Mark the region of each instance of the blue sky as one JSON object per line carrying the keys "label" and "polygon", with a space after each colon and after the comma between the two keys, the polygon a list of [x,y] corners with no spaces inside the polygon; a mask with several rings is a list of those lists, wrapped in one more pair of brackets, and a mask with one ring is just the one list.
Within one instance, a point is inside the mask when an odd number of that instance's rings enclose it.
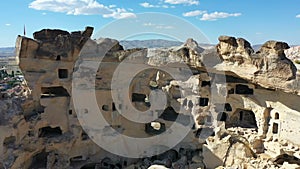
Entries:
{"label": "blue sky", "polygon": [[[11,0],[9,1],[1,1],[1,15],[0,26],[1,30],[0,47],[14,46],[17,35],[22,35],[24,24],[26,25],[26,36],[31,37],[33,32],[46,28],[51,28],[64,29],[70,31],[83,30],[85,26],[93,26],[96,32],[109,24],[119,19],[129,18],[132,20],[139,20],[139,13],[150,12],[158,12],[170,14],[187,21],[197,27],[208,38],[211,43],[217,43],[218,36],[223,35],[228,35],[245,38],[252,44],[261,44],[268,40],[278,40],[287,42],[290,44],[300,44],[300,0],[199,0],[126,0],[28,0]],[[164,29],[168,32],[178,28],[167,21],[163,24],[159,23],[155,23],[155,19],[151,18],[151,22],[139,23],[146,27],[155,27],[157,29]],[[122,31],[128,26],[124,25],[114,31],[100,36],[113,36],[116,31]],[[176,25],[183,27],[186,25]],[[151,36],[146,37],[151,39]]]}

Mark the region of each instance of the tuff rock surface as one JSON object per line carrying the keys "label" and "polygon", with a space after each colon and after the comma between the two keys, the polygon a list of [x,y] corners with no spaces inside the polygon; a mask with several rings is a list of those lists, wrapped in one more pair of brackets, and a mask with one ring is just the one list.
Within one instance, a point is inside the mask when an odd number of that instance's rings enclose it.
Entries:
{"label": "tuff rock surface", "polygon": [[[31,92],[23,102],[1,101],[0,132],[0,165],[4,168],[23,169],[42,168],[50,169],[123,168],[131,169],[140,168],[203,168],[300,168],[300,138],[299,78],[294,64],[284,54],[288,46],[285,42],[267,41],[256,54],[246,39],[223,36],[219,38],[219,44],[213,49],[202,49],[195,40],[189,39],[182,46],[167,48],[148,49],[142,48],[124,50],[118,41],[105,38],[94,41],[90,39],[93,28],[87,27],[85,31],[70,32],[46,29],[34,33],[34,39],[19,36],[16,43],[17,52],[20,62],[20,66]],[[144,138],[166,134],[167,130],[174,135],[180,134],[184,130],[169,131],[173,123],[180,126],[187,126],[191,121],[193,125],[186,133],[186,137],[173,147],[167,147],[165,152],[150,157],[144,156],[142,150],[140,158],[122,157],[106,151],[94,142],[96,135],[99,139],[116,138],[121,134],[137,138]],[[76,108],[75,102],[93,102],[88,94],[93,91],[98,106],[108,125],[103,127],[89,135],[81,124],[82,117],[94,113],[93,107]],[[149,152],[157,150],[161,145],[157,141],[149,144]],[[122,115],[144,121],[150,120],[149,123],[133,123]],[[80,97],[75,98],[74,88],[82,91]],[[99,123],[95,118],[88,118],[88,124]],[[118,139],[119,143],[129,146],[128,142]],[[150,113],[143,115],[139,113],[150,109]],[[115,147],[114,151],[121,151],[120,147]],[[118,71],[125,65],[125,70]],[[114,143],[110,142],[107,147]]]}

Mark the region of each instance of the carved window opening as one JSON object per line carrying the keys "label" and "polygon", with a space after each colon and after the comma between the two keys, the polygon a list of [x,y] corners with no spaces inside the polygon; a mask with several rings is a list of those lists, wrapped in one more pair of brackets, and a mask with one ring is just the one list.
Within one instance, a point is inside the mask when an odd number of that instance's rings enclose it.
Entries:
{"label": "carved window opening", "polygon": [[43,137],[50,138],[57,137],[62,135],[62,129],[61,131],[60,127],[56,127],[54,128],[47,126],[49,127],[44,127],[39,129],[39,137]]}
{"label": "carved window opening", "polygon": [[42,87],[41,90],[41,98],[45,98],[58,97],[70,97],[70,96],[67,90],[64,88],[60,86],[56,87]]}
{"label": "carved window opening", "polygon": [[275,119],[279,119],[279,113],[277,111],[275,114]]}
{"label": "carved window opening", "polygon": [[153,122],[145,124],[145,132],[150,135],[157,135],[163,133],[165,130],[166,132],[166,125],[164,123],[158,122]]}
{"label": "carved window opening", "polygon": [[278,129],[279,125],[277,123],[273,123],[272,132],[274,134],[278,134]]}
{"label": "carved window opening", "polygon": [[239,121],[243,121],[244,117],[243,119],[244,112],[242,111],[241,111],[239,113]]}
{"label": "carved window opening", "polygon": [[56,61],[60,61],[61,59],[61,55],[57,55],[56,57]]}
{"label": "carved window opening", "polygon": [[183,106],[186,106],[188,101],[187,101],[186,97],[183,101]]}
{"label": "carved window opening", "polygon": [[116,111],[117,110],[115,104],[116,103],[112,103],[112,111]]}
{"label": "carved window opening", "polygon": [[203,107],[206,106],[208,106],[209,100],[209,98],[199,98],[199,105]]}
{"label": "carved window opening", "polygon": [[59,79],[64,79],[68,78],[68,70],[66,69],[58,69],[58,75]]}
{"label": "carved window opening", "polygon": [[247,85],[243,85],[240,84],[236,85],[236,94],[249,95],[253,95],[254,92],[253,89],[249,88]]}
{"label": "carved window opening", "polygon": [[109,106],[107,105],[103,105],[102,108],[103,111],[109,111]]}
{"label": "carved window opening", "polygon": [[82,141],[88,140],[89,138],[89,137],[86,132],[82,131],[81,138]]}
{"label": "carved window opening", "polygon": [[215,133],[213,128],[205,127],[207,128],[199,128],[195,133],[195,137],[198,138],[202,139],[206,139],[210,136],[215,136]]}
{"label": "carved window opening", "polygon": [[193,102],[190,100],[188,103],[188,108],[192,109],[193,107]]}
{"label": "carved window opening", "polygon": [[225,111],[232,111],[232,108],[230,104],[228,103],[226,103],[225,106]]}
{"label": "carved window opening", "polygon": [[202,81],[201,83],[201,87],[209,86],[210,87],[211,86],[211,82],[209,81]]}
{"label": "carved window opening", "polygon": [[177,118],[179,114],[171,107],[167,107],[160,116],[160,118],[161,118],[167,121],[176,121]]}
{"label": "carved window opening", "polygon": [[132,102],[145,102],[146,96],[145,94],[136,93],[132,93]]}
{"label": "carved window opening", "polygon": [[223,112],[220,112],[217,117],[218,122],[219,121],[223,121],[224,123],[227,119],[227,113]]}

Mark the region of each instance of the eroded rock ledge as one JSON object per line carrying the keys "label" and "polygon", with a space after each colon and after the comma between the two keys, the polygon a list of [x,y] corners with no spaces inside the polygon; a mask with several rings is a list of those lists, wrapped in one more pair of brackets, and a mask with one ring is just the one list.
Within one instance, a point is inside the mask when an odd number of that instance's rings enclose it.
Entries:
{"label": "eroded rock ledge", "polygon": [[[34,33],[34,39],[19,36],[16,45],[21,69],[32,92],[23,105],[17,105],[6,101],[7,107],[15,107],[18,113],[3,116],[0,120],[0,167],[9,168],[85,169],[90,168],[168,168],[233,168],[295,168],[300,166],[300,138],[299,77],[293,63],[285,57],[284,50],[290,47],[285,42],[268,41],[256,53],[245,39],[223,36],[219,38],[220,42],[214,49],[203,49],[192,39],[188,39],[184,45],[170,48],[124,50],[118,41],[105,38],[94,41],[90,39],[93,28],[87,27],[85,31],[70,32],[46,29]],[[164,153],[153,157],[129,158],[117,156],[99,147],[81,126],[77,117],[93,114],[91,106],[80,110],[73,105],[72,86],[83,91],[81,101],[91,101],[84,96],[94,88],[98,106],[109,125],[96,133],[102,137],[115,137],[122,134],[132,137],[145,138],[166,133],[173,123],[184,127],[192,121],[194,125],[181,142]],[[120,81],[113,89],[112,80],[118,67],[125,62],[131,66],[129,70],[118,72]],[[155,117],[155,120],[145,123],[133,123],[120,114],[127,114],[140,120],[144,118]],[[80,63],[94,63],[102,59],[100,67],[95,73],[86,65],[79,67]],[[154,110],[145,117],[132,113],[130,106],[140,111]],[[153,99],[160,103],[163,95],[168,99],[165,107],[153,106]],[[129,77],[130,70],[140,68],[149,68],[139,72],[133,77]],[[157,142],[149,145],[149,152],[157,150],[161,145]],[[121,91],[125,88],[129,88],[129,93],[125,93],[130,99],[125,99]],[[131,78],[129,86],[124,85],[122,81]],[[158,69],[164,65],[168,66],[168,72]],[[81,77],[72,85],[73,77]],[[170,131],[173,135],[183,132],[179,131]],[[117,97],[113,98],[111,92],[117,92]],[[89,123],[98,123],[91,118]],[[183,74],[175,79],[174,75]],[[176,63],[182,63],[186,66],[180,66]],[[129,144],[120,140],[125,146]],[[78,71],[81,67],[85,71]],[[1,113],[6,114],[4,109]]]}
{"label": "eroded rock ledge", "polygon": [[226,70],[234,72],[237,75],[241,77],[268,88],[279,89],[285,90],[286,92],[297,93],[299,92],[298,87],[298,79],[296,79],[297,69],[293,63],[285,55],[284,51],[289,48],[288,44],[283,42],[271,41],[266,42],[257,52],[254,52],[249,42],[244,39],[225,36],[222,36],[219,38],[220,42],[217,46],[217,51],[221,58],[224,62],[216,67],[219,70]]}

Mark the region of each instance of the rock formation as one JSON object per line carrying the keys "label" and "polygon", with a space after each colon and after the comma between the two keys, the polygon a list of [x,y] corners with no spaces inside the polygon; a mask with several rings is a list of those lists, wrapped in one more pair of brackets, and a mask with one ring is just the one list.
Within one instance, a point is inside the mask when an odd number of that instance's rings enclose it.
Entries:
{"label": "rock formation", "polygon": [[236,39],[233,37],[222,36],[219,38],[220,42],[217,46],[217,49],[220,56],[224,61],[223,63],[216,66],[217,69],[222,70],[227,70],[232,72],[239,76],[248,80],[256,84],[258,84],[267,88],[277,88],[289,92],[294,93],[298,93],[300,89],[297,89],[298,79],[296,79],[297,69],[293,62],[286,57],[284,51],[289,48],[288,44],[283,42],[269,41],[262,45],[258,52],[254,53],[253,49],[251,48],[250,43],[245,40],[240,38]]}
{"label": "rock formation", "polygon": [[[299,129],[300,109],[298,105],[300,100],[300,90],[299,77],[295,65],[286,57],[284,52],[289,46],[284,42],[267,41],[256,54],[246,39],[223,36],[219,38],[220,43],[213,49],[202,49],[193,39],[188,39],[186,43],[179,47],[149,49],[141,48],[124,50],[118,41],[109,39],[90,40],[93,28],[87,27],[85,31],[71,32],[47,29],[34,33],[34,39],[19,36],[16,43],[17,53],[20,60],[20,66],[32,94],[20,105],[6,101],[1,103],[9,106],[3,106],[0,116],[0,168],[26,169],[44,168],[48,169],[125,168],[129,169],[138,168],[245,168],[296,168],[300,166],[300,149]],[[96,135],[100,135],[99,139],[118,138],[120,134],[136,138],[149,138],[155,136],[162,136],[168,132],[176,135],[183,131],[169,131],[174,123],[179,126],[191,127],[180,142],[172,147],[167,147],[165,152],[151,156],[142,156],[143,150],[140,158],[123,157],[107,151],[94,142]],[[81,124],[82,116],[88,116],[94,112],[93,107],[78,108],[74,105],[77,101],[92,102],[91,98],[84,96],[94,90],[99,109],[108,124],[91,136]],[[125,114],[137,120],[153,119],[146,123],[136,123],[124,118]],[[159,142],[153,142],[147,151],[151,152],[162,146]],[[100,66],[95,73],[84,62],[94,66],[101,59]],[[83,91],[81,97],[75,98],[74,88]],[[136,110],[149,113],[143,116],[136,114]],[[96,119],[90,118],[89,124],[97,123]],[[118,70],[125,63],[126,71]],[[4,112],[12,107],[17,107],[12,111]],[[160,68],[167,65],[167,69],[161,70]],[[113,151],[122,151],[116,147]],[[136,72],[131,79],[130,74]],[[132,105],[136,109],[129,109]]]}

